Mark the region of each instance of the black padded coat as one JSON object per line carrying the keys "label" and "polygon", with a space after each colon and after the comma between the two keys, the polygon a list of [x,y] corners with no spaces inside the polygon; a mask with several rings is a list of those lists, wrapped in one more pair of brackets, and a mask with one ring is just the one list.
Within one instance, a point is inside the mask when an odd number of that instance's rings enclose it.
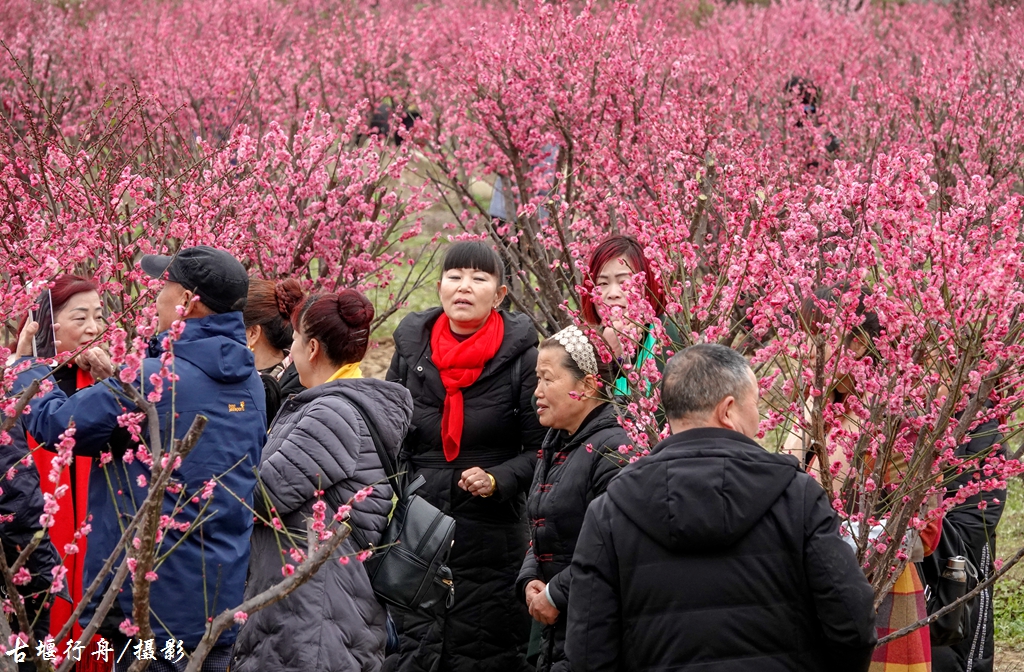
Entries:
{"label": "black padded coat", "polygon": [[657,445],[651,455],[624,468],[589,507],[573,560],[566,652],[574,672],[650,671],[699,669],[706,672],[775,671],[862,671],[868,668],[876,639],[872,590],[856,561],[854,552],[838,534],[839,520],[824,491],[791,456],[768,453],[747,437],[727,429],[701,428],[678,433]]}
{"label": "black padded coat", "polygon": [[613,404],[602,404],[590,414],[573,436],[562,430],[549,430],[536,469],[527,505],[527,514],[531,529],[531,547],[523,563],[517,583],[517,595],[524,601],[526,584],[536,579],[546,583],[551,600],[560,613],[555,624],[543,628],[536,672],[568,672],[570,668],[564,653],[564,647],[571,579],[571,561],[589,503],[604,492],[609,482],[628,462],[628,456],[631,452],[631,441],[619,422]]}
{"label": "black padded coat", "polygon": [[[994,571],[993,561],[996,556],[996,528],[1002,514],[1006,497],[1006,490],[990,490],[974,495],[946,513],[945,524],[953,526],[967,545],[968,558],[978,571],[980,580],[986,580]],[[934,672],[991,672],[994,668],[994,614],[991,588],[987,588],[980,595],[971,614],[971,630],[961,643],[947,647],[932,646],[932,668]],[[979,426],[971,433],[970,440],[958,447],[955,457],[966,458],[981,456],[980,465],[985,465],[984,456],[1005,457],[1006,451],[997,421],[993,420]],[[972,469],[957,475],[950,474],[952,482],[947,485],[946,499],[953,497],[961,487],[970,482],[981,469]],[[978,505],[984,499],[987,508],[979,509]]]}
{"label": "black padded coat", "polygon": [[[394,333],[396,351],[386,379],[407,386],[414,400],[414,413],[402,460],[408,479],[423,475],[427,483],[417,492],[456,520],[454,544],[449,561],[455,585],[454,605],[447,611],[442,603],[432,615],[391,609],[400,634],[400,652],[389,657],[386,669],[432,672],[516,672],[529,669],[524,659],[531,627],[527,608],[515,595],[515,582],[530,539],[524,515],[526,496],[545,431],[537,419],[531,402],[536,383],[537,333],[527,316],[502,312],[504,331],[502,345],[475,383],[464,390],[464,427],[459,457],[449,464],[444,457],[440,430],[445,394],[438,370],[431,361],[430,334],[441,308],[407,315]],[[489,498],[474,497],[457,486],[464,470],[480,466],[494,477],[498,491]]]}
{"label": "black padded coat", "polygon": [[[13,565],[23,550],[42,529],[40,518],[44,511],[44,499],[40,484],[40,475],[31,457],[23,420],[19,419],[9,431],[10,442],[0,446],[0,539],[8,565]],[[42,607],[42,600],[52,581],[52,570],[61,564],[61,557],[47,533],[40,544],[27,559],[25,566],[31,575],[31,581],[19,587],[20,594],[25,598],[30,619],[37,619],[33,634],[40,642],[50,631],[49,607]],[[0,593],[5,600],[8,594],[0,581]],[[69,506],[69,496],[63,499],[62,506]],[[17,626],[17,620],[12,617],[9,621]],[[15,633],[21,628],[15,627]]]}

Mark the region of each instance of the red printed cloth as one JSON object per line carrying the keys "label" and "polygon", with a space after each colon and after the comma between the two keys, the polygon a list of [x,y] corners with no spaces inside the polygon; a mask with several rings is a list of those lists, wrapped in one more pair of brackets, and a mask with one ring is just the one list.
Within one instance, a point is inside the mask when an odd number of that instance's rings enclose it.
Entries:
{"label": "red printed cloth", "polygon": [[[915,567],[911,562],[905,569],[879,607],[876,617],[876,629],[879,639],[914,623],[927,615],[923,584]],[[869,672],[931,672],[931,647],[928,627],[922,627],[903,637],[875,649]]]}

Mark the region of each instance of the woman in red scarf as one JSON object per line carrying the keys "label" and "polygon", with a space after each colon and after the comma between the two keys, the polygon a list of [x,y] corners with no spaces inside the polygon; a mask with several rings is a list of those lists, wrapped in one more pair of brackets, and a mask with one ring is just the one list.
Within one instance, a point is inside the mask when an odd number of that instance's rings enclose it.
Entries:
{"label": "woman in red scarf", "polygon": [[394,333],[396,352],[386,379],[404,384],[413,396],[415,408],[402,460],[409,480],[423,474],[427,483],[416,492],[456,519],[455,541],[449,561],[455,580],[454,606],[429,614],[391,610],[400,632],[400,651],[389,659],[386,669],[409,671],[442,669],[451,672],[514,672],[529,669],[524,658],[531,625],[528,613],[513,593],[517,574],[528,547],[529,533],[522,514],[544,432],[532,407],[538,339],[532,321],[524,315],[497,310],[507,292],[500,257],[483,242],[459,242],[448,248],[438,289],[441,307],[408,315]]}
{"label": "woman in red scarf", "polygon": [[[111,375],[109,360],[98,348],[86,348],[105,328],[104,308],[95,281],[77,275],[64,275],[57,278],[49,290],[57,345],[57,359],[62,362],[75,352],[82,351],[72,362],[53,371],[53,382],[69,396],[93,384],[93,367],[99,379]],[[87,520],[88,485],[92,459],[76,455],[68,467],[62,470],[57,483],[50,482],[49,477],[55,454],[39,447],[29,434],[28,446],[39,474],[40,486],[43,492],[52,494],[59,486],[67,486],[66,494],[58,502],[61,506],[48,533],[66,569],[65,584],[74,604],[58,598],[52,600],[50,610],[50,632],[55,638],[69,620],[83,593],[83,570],[87,541],[81,531]],[[95,662],[91,643],[76,666],[77,672],[98,672],[107,668]],[[77,622],[66,639],[56,644],[62,653],[67,639],[78,639],[83,632]]]}

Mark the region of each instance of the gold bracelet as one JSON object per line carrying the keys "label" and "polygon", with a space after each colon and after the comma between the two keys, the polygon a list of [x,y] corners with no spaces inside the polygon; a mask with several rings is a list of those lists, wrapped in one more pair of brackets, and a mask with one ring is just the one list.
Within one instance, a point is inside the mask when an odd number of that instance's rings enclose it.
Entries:
{"label": "gold bracelet", "polygon": [[491,484],[492,489],[490,493],[486,495],[481,495],[482,498],[491,497],[496,491],[496,481],[493,475],[489,473],[485,472],[489,479]]}

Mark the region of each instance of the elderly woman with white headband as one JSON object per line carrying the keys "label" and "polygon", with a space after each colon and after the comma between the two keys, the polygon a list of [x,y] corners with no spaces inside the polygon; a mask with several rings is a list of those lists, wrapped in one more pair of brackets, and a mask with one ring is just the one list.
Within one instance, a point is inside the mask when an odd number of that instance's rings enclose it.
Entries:
{"label": "elderly woman with white headband", "polygon": [[576,543],[589,503],[604,491],[611,478],[627,463],[632,452],[631,442],[619,422],[614,405],[609,403],[608,372],[600,365],[596,350],[588,338],[579,328],[572,326],[547,339],[540,345],[536,371],[538,382],[535,394],[539,422],[548,429],[536,468],[527,506],[532,543],[519,575],[517,590],[535,620],[544,625],[536,672],[565,672],[571,669],[564,653],[566,618],[571,578],[570,567]]}

